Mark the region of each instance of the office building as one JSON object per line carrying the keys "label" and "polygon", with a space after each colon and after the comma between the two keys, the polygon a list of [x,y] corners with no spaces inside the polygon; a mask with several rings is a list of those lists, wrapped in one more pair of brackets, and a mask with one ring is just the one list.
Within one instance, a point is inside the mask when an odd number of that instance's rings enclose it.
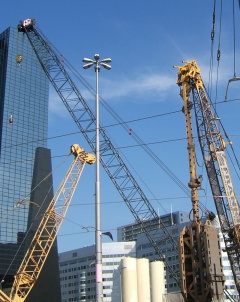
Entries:
{"label": "office building", "polygon": [[[84,301],[86,302],[95,301],[95,245],[89,246],[65,252],[59,254],[60,279],[61,284],[62,302],[77,301]],[[136,255],[135,242],[113,242],[111,243],[103,243],[102,248],[103,278],[103,297],[104,302],[117,302],[121,301],[121,291],[120,284],[121,268],[120,264],[122,259],[125,257],[135,257]]]}
{"label": "office building", "polygon": [[[36,205],[36,199],[31,191],[37,185],[36,180],[46,176],[45,172],[51,170],[51,157],[50,150],[46,149],[47,141],[46,142],[48,127],[48,101],[49,83],[26,36],[22,33],[18,33],[17,29],[9,27],[0,34],[0,189],[0,218],[1,222],[0,227],[0,278],[4,280],[3,287],[10,287],[13,280],[13,277],[17,270],[27,247],[25,243],[27,225],[31,225]],[[41,187],[41,191],[52,186],[52,179],[51,179]],[[57,250],[55,250],[55,257],[57,260]],[[52,190],[49,198],[51,201],[52,195]],[[43,197],[42,193],[36,195]],[[36,151],[40,146],[41,150]],[[35,162],[35,173],[34,170],[34,160]],[[29,217],[29,208],[31,208],[30,213]],[[36,230],[36,222],[34,227]]]}
{"label": "office building", "polygon": [[[153,221],[153,219],[151,220],[146,220],[142,221],[142,223],[147,230],[150,231],[158,229],[161,227],[160,222],[164,224],[165,227],[168,227],[172,225],[177,225],[182,223],[189,222],[189,213],[181,211],[178,211],[160,216]],[[120,241],[128,241],[137,240],[137,235],[143,233],[142,226],[138,223],[137,222],[123,226],[117,228],[117,240]]]}

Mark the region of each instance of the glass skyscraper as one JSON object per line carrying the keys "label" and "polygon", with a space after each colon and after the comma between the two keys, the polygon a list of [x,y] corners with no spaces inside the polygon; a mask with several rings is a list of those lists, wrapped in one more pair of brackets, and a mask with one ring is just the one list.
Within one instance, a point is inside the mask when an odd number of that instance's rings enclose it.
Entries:
{"label": "glass skyscraper", "polygon": [[10,263],[14,261],[14,257],[15,251],[23,238],[27,228],[29,206],[31,202],[30,197],[35,153],[36,147],[46,147],[46,141],[48,126],[48,90],[49,85],[48,80],[41,67],[34,53],[26,36],[22,33],[18,33],[17,29],[10,27],[0,34],[0,275],[4,274]]}
{"label": "glass skyscraper", "polygon": [[[46,147],[46,141],[48,125],[48,81],[26,37],[23,33],[19,33],[13,28],[9,28],[0,35],[0,133],[1,137],[0,146],[0,181],[1,195],[0,199],[1,205],[0,243],[17,243],[18,232],[25,232],[27,223],[29,203],[29,199],[32,177],[35,151],[38,146]],[[23,56],[21,63],[17,63],[16,57],[19,55]]]}

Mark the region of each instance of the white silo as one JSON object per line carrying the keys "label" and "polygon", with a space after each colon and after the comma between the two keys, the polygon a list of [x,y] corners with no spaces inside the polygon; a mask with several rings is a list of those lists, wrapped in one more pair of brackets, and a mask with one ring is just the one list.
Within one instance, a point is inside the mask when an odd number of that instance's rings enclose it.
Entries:
{"label": "white silo", "polygon": [[138,302],[138,298],[137,279],[137,263],[135,258],[126,257],[121,260],[121,265],[120,270],[121,268],[121,278],[122,298],[122,302]]}
{"label": "white silo", "polygon": [[161,261],[152,261],[154,262],[150,262],[150,274],[151,294],[151,302],[162,302],[164,301],[165,287],[164,268],[164,263]]}
{"label": "white silo", "polygon": [[150,290],[150,282],[149,263],[149,259],[143,258],[139,259],[137,259],[137,271],[138,291],[138,302],[150,302],[151,297]]}

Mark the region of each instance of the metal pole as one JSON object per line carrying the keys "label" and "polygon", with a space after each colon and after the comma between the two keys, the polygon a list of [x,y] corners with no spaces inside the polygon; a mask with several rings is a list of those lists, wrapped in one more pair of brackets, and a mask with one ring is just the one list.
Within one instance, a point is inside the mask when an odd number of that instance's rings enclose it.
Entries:
{"label": "metal pole", "polygon": [[109,71],[112,67],[106,63],[112,62],[110,58],[102,59],[104,60],[99,60],[100,57],[98,53],[94,55],[94,60],[88,58],[84,58],[82,62],[88,63],[83,66],[84,69],[87,69],[94,65],[95,65],[96,79],[96,141],[95,145],[96,151],[95,149],[96,159],[96,170],[95,193],[95,252],[96,260],[95,264],[96,282],[96,290],[95,295],[96,297],[95,302],[103,302],[103,292],[102,269],[102,254],[101,219],[101,209],[100,204],[101,206],[100,195],[100,138],[99,140],[100,132],[99,104],[98,79],[98,75],[100,70],[100,66],[102,66]]}
{"label": "metal pole", "polygon": [[96,71],[96,169],[95,198],[95,225],[96,229],[95,232],[95,236],[96,246],[95,244],[96,252],[95,250],[96,256],[96,302],[103,302],[103,296],[102,275],[102,249],[101,226],[101,216],[100,201],[101,203],[100,196],[100,152],[99,133],[99,129],[100,125],[99,120],[99,103],[98,80],[98,75],[100,68],[98,60],[96,60],[95,73]]}

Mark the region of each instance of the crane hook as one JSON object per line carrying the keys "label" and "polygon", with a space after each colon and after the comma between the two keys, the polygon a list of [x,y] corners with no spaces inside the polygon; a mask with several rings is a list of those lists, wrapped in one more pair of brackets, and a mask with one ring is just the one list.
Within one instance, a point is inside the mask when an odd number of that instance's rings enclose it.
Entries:
{"label": "crane hook", "polygon": [[229,79],[226,90],[225,99],[225,101],[229,101],[227,100],[228,92],[229,85],[231,82],[238,81],[240,80],[240,77],[238,77],[234,76],[233,78]]}

